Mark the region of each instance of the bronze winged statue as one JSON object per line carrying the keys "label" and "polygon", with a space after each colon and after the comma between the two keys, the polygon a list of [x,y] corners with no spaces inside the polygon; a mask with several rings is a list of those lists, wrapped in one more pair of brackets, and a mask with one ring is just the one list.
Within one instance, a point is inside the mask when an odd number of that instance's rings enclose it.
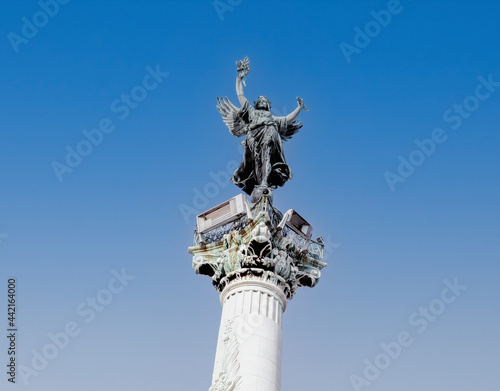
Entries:
{"label": "bronze winged statue", "polygon": [[239,108],[232,104],[227,97],[223,98],[217,98],[218,102],[217,108],[221,115],[231,134],[237,137],[247,136],[243,143],[244,147],[243,160],[235,171],[231,181],[251,196],[251,202],[257,202],[264,194],[272,199],[272,191],[292,178],[292,172],[285,159],[282,142],[289,140],[303,125],[295,119],[303,108],[307,111],[302,99],[297,97],[298,107],[292,112],[286,116],[276,116],[271,114],[271,103],[265,96],[259,96],[252,106],[244,95],[243,85],[246,86],[244,79],[250,71],[248,56],[242,61],[237,62],[238,72],[236,79],[236,91],[241,107]]}

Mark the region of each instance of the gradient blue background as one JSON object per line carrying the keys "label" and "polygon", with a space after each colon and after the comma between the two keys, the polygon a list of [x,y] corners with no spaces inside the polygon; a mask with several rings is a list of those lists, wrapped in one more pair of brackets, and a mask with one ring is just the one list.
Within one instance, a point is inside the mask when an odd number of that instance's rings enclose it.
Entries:
{"label": "gradient blue background", "polygon": [[[215,107],[216,97],[226,95],[236,104],[234,61],[249,55],[252,68],[245,93],[251,101],[263,93],[271,99],[276,115],[295,109],[295,96],[303,97],[311,112],[299,115],[305,127],[284,148],[295,178],[275,194],[275,205],[282,210],[294,208],[314,225],[314,235],[337,244],[317,288],[301,288],[285,312],[282,390],[353,390],[349,376],[362,373],[365,363],[381,352],[379,343],[393,341],[401,330],[410,330],[415,341],[367,389],[374,391],[464,391],[496,388],[500,381],[499,296],[500,89],[494,93],[454,132],[442,119],[443,112],[473,93],[479,76],[500,80],[500,3],[496,1],[400,1],[404,9],[348,64],[339,46],[342,41],[352,44],[356,26],[363,28],[372,18],[369,11],[387,8],[387,1],[244,1],[220,19],[211,1],[71,1],[15,54],[6,34],[20,33],[23,17],[31,18],[40,9],[35,1],[3,1],[0,16],[0,130],[0,234],[5,234],[0,245],[0,308],[6,308],[6,277],[18,278],[18,362],[29,366],[33,349],[41,350],[49,341],[47,334],[61,331],[68,321],[77,321],[83,331],[28,385],[9,385],[2,370],[0,388],[63,391],[207,390],[210,385],[221,307],[209,278],[194,275],[187,247],[191,244],[195,217],[186,222],[178,207],[192,204],[196,193],[213,181],[209,173],[224,171],[228,161],[241,159],[240,141],[229,134]],[[117,128],[60,184],[50,164],[64,161],[66,145],[74,147],[82,138],[81,130],[94,128],[103,117],[112,118]],[[394,193],[389,190],[383,172],[397,170],[399,154],[407,157],[414,148],[413,139],[428,138],[435,127],[444,127],[449,137]],[[445,279],[456,278],[469,288],[421,335],[407,323],[409,315],[439,296]],[[75,307],[107,286],[113,269],[125,269],[136,278],[88,325],[76,314]],[[143,81],[147,65],[171,73],[123,122],[110,109],[111,102]],[[208,199],[207,209],[236,195],[240,190],[230,183]],[[6,360],[6,340],[2,338],[0,358]]]}

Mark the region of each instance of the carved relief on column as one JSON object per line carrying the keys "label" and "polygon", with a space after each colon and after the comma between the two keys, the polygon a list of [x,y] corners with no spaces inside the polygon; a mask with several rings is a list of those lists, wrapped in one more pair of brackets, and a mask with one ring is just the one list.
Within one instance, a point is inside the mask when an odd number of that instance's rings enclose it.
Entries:
{"label": "carved relief on column", "polygon": [[239,358],[239,352],[238,339],[236,335],[234,320],[231,319],[226,321],[224,326],[225,328],[223,340],[224,346],[224,358],[222,366],[222,370],[219,374],[219,376],[214,382],[208,391],[239,391],[241,381],[241,377],[239,374],[240,365]]}

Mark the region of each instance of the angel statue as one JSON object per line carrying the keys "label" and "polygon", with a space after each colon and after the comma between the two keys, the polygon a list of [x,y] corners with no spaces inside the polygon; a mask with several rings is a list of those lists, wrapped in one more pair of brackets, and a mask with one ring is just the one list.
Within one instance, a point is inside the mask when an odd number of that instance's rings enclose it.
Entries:
{"label": "angel statue", "polygon": [[218,102],[217,108],[221,115],[231,134],[237,137],[246,136],[243,142],[244,148],[243,160],[235,171],[231,181],[245,192],[251,196],[251,201],[256,202],[265,194],[272,200],[272,190],[283,185],[292,178],[292,172],[285,159],[282,142],[289,140],[302,127],[301,123],[295,120],[302,109],[309,110],[303,105],[303,100],[297,97],[298,107],[292,112],[286,116],[276,116],[271,114],[271,102],[264,96],[259,96],[252,106],[244,94],[243,85],[247,87],[244,79],[250,71],[248,56],[242,61],[237,62],[236,91],[241,107],[237,108],[226,98],[217,98]]}

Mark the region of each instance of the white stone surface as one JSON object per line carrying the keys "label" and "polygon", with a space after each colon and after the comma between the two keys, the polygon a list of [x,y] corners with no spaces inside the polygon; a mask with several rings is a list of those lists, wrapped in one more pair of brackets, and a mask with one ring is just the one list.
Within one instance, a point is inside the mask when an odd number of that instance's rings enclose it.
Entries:
{"label": "white stone surface", "polygon": [[228,385],[224,390],[233,391],[281,391],[282,329],[282,317],[286,304],[286,298],[279,287],[269,282],[257,280],[232,281],[221,294],[221,301],[223,308],[220,327],[211,389],[216,390],[216,385],[220,383],[221,374],[224,374]]}

